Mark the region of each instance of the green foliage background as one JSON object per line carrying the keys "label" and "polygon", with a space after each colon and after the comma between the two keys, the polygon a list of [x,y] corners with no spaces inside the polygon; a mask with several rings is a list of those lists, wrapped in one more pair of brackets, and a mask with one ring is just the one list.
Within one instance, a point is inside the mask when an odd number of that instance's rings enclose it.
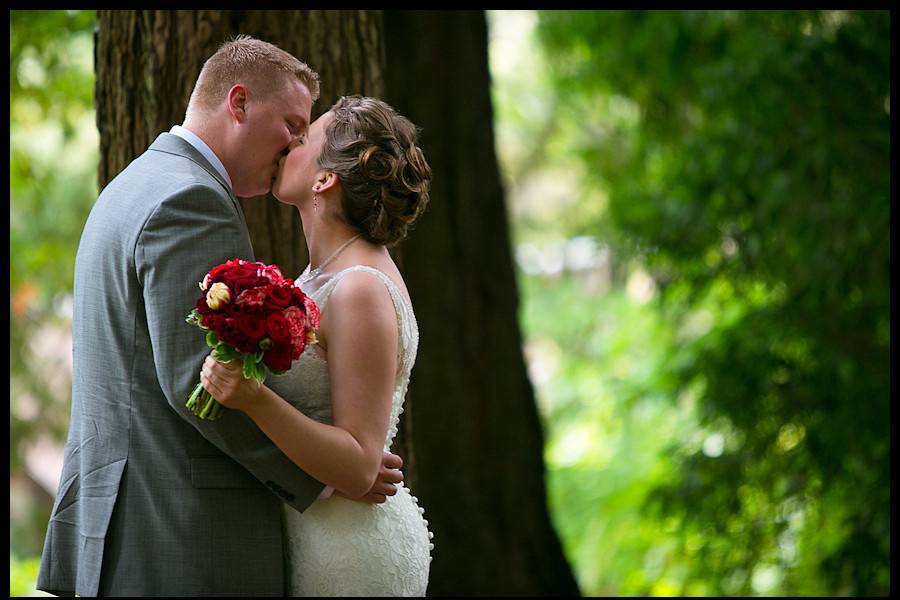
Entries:
{"label": "green foliage background", "polygon": [[10,595],[33,595],[38,562],[51,506],[45,493],[31,494],[38,488],[31,469],[26,468],[26,449],[64,443],[68,424],[71,377],[70,337],[71,295],[75,252],[82,228],[97,193],[98,138],[93,110],[93,11],[10,11],[10,476]]}
{"label": "green foliage background", "polygon": [[[546,145],[565,142],[564,160],[583,165],[583,197],[592,189],[606,199],[607,208],[593,219],[576,204],[567,210],[575,223],[569,233],[602,235],[619,263],[637,262],[646,269],[660,292],[647,319],[656,329],[634,320],[612,292],[594,300],[595,318],[563,332],[536,321],[529,326],[569,348],[591,333],[601,336],[591,353],[600,378],[597,389],[615,395],[614,407],[631,413],[621,432],[645,422],[635,408],[656,398],[683,408],[658,424],[649,419],[641,435],[665,438],[654,462],[624,458],[622,474],[611,467],[578,481],[595,481],[597,531],[567,521],[587,591],[623,594],[884,594],[889,591],[890,519],[889,355],[890,345],[890,22],[888,12],[796,11],[542,12],[537,30],[548,68],[559,133]],[[622,354],[607,350],[621,334],[630,348],[647,341],[641,367],[623,383],[612,375]],[[612,553],[608,530],[634,518],[623,548],[633,561]],[[556,473],[560,503],[580,487],[567,467]],[[676,415],[692,414],[700,431],[711,432],[702,445]],[[563,395],[573,374],[555,380],[548,393]],[[618,489],[614,498],[606,496],[597,478]]]}
{"label": "green foliage background", "polygon": [[[889,593],[889,420],[890,278],[889,274],[890,14],[852,11],[490,12],[497,136],[516,248],[527,356],[547,435],[548,490],[553,517],[585,595],[857,595]],[[10,11],[10,481],[30,471],[24,452],[45,440],[64,441],[69,401],[67,334],[74,255],[83,224],[96,196],[97,136],[93,110],[92,11]],[[18,482],[11,489],[10,594],[31,594],[50,507],[27,496]]]}

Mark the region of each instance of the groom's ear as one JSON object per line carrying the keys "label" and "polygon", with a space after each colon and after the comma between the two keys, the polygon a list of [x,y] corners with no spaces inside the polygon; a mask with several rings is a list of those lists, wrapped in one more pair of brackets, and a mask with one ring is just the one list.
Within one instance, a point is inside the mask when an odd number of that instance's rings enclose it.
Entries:
{"label": "groom's ear", "polygon": [[245,87],[241,84],[234,84],[227,93],[227,106],[232,118],[239,122],[243,122],[246,118],[246,114],[247,92]]}

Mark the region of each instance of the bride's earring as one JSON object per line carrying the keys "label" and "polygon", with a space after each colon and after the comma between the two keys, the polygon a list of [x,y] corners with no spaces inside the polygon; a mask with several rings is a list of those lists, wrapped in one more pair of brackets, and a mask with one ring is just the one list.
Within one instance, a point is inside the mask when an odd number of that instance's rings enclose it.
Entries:
{"label": "bride's earring", "polygon": [[316,193],[314,196],[314,211],[317,215],[318,205],[318,198]]}

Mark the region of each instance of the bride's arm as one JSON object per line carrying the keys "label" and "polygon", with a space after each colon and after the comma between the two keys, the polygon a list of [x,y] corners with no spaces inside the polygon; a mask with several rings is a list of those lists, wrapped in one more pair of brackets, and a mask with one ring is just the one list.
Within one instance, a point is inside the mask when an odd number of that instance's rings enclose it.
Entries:
{"label": "bride's arm", "polygon": [[200,379],[217,400],[227,407],[244,411],[271,440],[296,464],[314,478],[331,486],[353,498],[360,498],[372,489],[382,463],[384,441],[387,435],[397,362],[398,331],[395,311],[388,291],[380,281],[364,273],[349,273],[335,288],[321,322],[320,332],[327,343],[334,425],[320,423],[304,415],[269,388],[242,378],[239,364],[221,365],[208,357]]}

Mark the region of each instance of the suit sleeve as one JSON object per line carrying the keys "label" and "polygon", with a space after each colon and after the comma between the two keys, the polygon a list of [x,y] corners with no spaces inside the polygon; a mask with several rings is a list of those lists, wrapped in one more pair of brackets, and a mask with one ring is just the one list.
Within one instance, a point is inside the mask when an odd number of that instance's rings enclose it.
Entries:
{"label": "suit sleeve", "polygon": [[231,199],[206,186],[194,185],[177,192],[163,201],[144,226],[135,249],[135,263],[138,278],[141,284],[157,377],[161,388],[171,408],[210,442],[244,467],[284,501],[299,511],[303,511],[322,492],[324,485],[301,470],[272,443],[245,414],[239,411],[229,411],[220,419],[208,421],[196,417],[185,406],[187,398],[198,382],[203,361],[210,352],[201,331],[184,321],[201,294],[198,284],[212,267],[234,258],[253,259],[253,251],[238,207]]}

